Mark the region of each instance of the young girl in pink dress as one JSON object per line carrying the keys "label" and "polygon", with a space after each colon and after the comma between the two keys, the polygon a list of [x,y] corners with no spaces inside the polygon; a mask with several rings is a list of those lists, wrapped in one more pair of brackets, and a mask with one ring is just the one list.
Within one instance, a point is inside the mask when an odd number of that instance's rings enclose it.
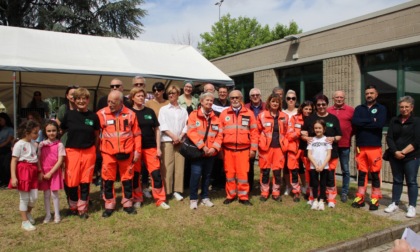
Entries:
{"label": "young girl in pink dress", "polygon": [[30,120],[21,124],[18,129],[18,137],[21,139],[13,146],[11,165],[11,179],[9,184],[9,188],[14,188],[18,190],[20,198],[19,208],[22,219],[21,227],[27,231],[32,231],[36,229],[34,220],[31,215],[31,211],[35,205],[38,197],[38,181],[41,177],[40,169],[36,152],[37,150],[35,144],[30,140],[35,140],[38,138],[39,124],[36,122]]}
{"label": "young girl in pink dress", "polygon": [[61,220],[59,210],[59,199],[58,190],[63,189],[63,183],[61,166],[66,155],[64,146],[57,137],[58,135],[58,125],[54,120],[50,120],[44,125],[43,134],[47,139],[41,142],[38,147],[38,152],[39,160],[42,172],[42,180],[39,184],[38,190],[44,190],[44,202],[46,213],[44,223],[51,222],[50,200],[50,196],[52,196],[54,208],[54,222],[58,224]]}

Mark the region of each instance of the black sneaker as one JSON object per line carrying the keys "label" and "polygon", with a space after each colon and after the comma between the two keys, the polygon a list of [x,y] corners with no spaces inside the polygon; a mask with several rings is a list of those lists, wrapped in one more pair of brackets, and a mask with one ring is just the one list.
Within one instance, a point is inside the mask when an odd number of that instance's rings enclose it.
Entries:
{"label": "black sneaker", "polygon": [[264,197],[265,196],[260,196],[260,201],[262,202],[266,202],[268,198]]}
{"label": "black sneaker", "polygon": [[89,218],[89,215],[85,212],[86,213],[79,214],[80,219],[84,219],[85,220]]}
{"label": "black sneaker", "polygon": [[273,200],[278,202],[282,202],[282,200],[281,196],[272,196],[272,198]]}
{"label": "black sneaker", "polygon": [[244,205],[247,206],[252,206],[253,204],[248,200],[239,200],[239,203]]}
{"label": "black sneaker", "polygon": [[103,218],[107,218],[111,216],[113,214],[114,210],[112,209],[105,209],[105,210],[102,215]]}
{"label": "black sneaker", "polygon": [[78,215],[78,211],[76,210],[74,210],[68,209],[65,215],[69,217],[70,216],[77,216]]}
{"label": "black sneaker", "polygon": [[235,202],[235,198],[231,199],[225,199],[223,203],[223,204],[227,205],[233,202],[234,200]]}
{"label": "black sneaker", "polygon": [[293,200],[295,202],[300,202],[300,198],[298,194],[297,196],[295,193]]}
{"label": "black sneaker", "polygon": [[354,200],[351,206],[355,208],[357,208],[364,207],[365,205],[365,203],[364,198],[360,197],[357,196]]}
{"label": "black sneaker", "polygon": [[378,210],[379,207],[379,203],[378,199],[371,199],[370,204],[369,210],[373,211]]}
{"label": "black sneaker", "polygon": [[341,194],[341,201],[344,203],[346,203],[348,199],[348,196],[345,194]]}
{"label": "black sneaker", "polygon": [[138,213],[137,212],[134,207],[125,207],[124,206],[123,211],[130,215],[134,215]]}

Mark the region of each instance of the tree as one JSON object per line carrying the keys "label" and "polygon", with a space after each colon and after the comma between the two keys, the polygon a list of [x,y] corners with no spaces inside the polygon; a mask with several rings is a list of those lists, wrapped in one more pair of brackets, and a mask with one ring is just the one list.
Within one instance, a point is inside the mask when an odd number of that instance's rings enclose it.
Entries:
{"label": "tree", "polygon": [[206,32],[200,35],[203,41],[198,44],[198,48],[207,59],[211,59],[253,47],[279,39],[290,34],[297,34],[302,32],[294,21],[290,22],[289,27],[278,24],[271,31],[268,25],[262,26],[255,18],[251,19],[247,17],[231,18],[230,14],[227,14],[212,26],[211,32]]}
{"label": "tree", "polygon": [[118,1],[100,0],[0,0],[0,25],[5,25],[63,32],[103,36],[118,37],[125,37],[133,39],[143,32],[143,25],[140,19],[147,15],[147,11],[137,7],[145,2],[142,0],[122,0]]}

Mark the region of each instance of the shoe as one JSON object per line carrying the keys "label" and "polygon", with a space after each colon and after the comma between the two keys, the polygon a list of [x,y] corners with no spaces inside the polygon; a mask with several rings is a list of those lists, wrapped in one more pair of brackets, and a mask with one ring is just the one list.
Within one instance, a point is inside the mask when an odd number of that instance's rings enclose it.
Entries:
{"label": "shoe", "polygon": [[341,194],[341,202],[346,203],[348,199],[347,195],[345,194]]}
{"label": "shoe", "polygon": [[307,204],[312,206],[314,201],[313,200],[309,200],[308,199]]}
{"label": "shoe", "polygon": [[170,207],[167,203],[163,202],[159,205],[162,209],[168,210],[169,208],[170,210]]}
{"label": "shoe", "polygon": [[113,209],[105,209],[105,210],[102,215],[103,218],[107,218],[111,217],[114,211]]}
{"label": "shoe", "polygon": [[49,223],[51,220],[51,213],[50,215],[46,215],[43,222],[45,224]]}
{"label": "shoe", "polygon": [[252,206],[253,204],[248,200],[239,200],[239,203],[244,205],[247,206]]}
{"label": "shoe", "polygon": [[77,216],[78,215],[78,211],[76,210],[74,210],[68,209],[66,213],[66,216]]}
{"label": "shoe", "polygon": [[22,229],[24,229],[26,231],[32,231],[36,230],[36,227],[32,225],[30,221],[28,220],[26,221],[22,221],[22,226],[21,224]]}
{"label": "shoe", "polygon": [[135,202],[133,206],[135,208],[141,208],[141,204],[143,203],[140,202]]}
{"label": "shoe", "polygon": [[85,213],[80,213],[79,216],[79,218],[85,220],[89,218],[89,216],[87,212],[83,212]]}
{"label": "shoe", "polygon": [[223,204],[227,205],[233,202],[234,200],[235,202],[235,198],[231,198],[233,199],[225,199],[223,202]]}
{"label": "shoe", "polygon": [[299,195],[295,194],[293,200],[295,202],[300,202],[300,198]]}
{"label": "shoe", "polygon": [[144,188],[142,192],[143,192],[143,195],[147,198],[152,198],[152,196],[148,188]]}
{"label": "shoe", "polygon": [[190,200],[190,209],[192,210],[196,210],[198,206],[197,205],[197,200]]}
{"label": "shoe", "polygon": [[59,222],[60,224],[61,220],[60,216],[55,216],[54,219],[54,223],[58,224]]}
{"label": "shoe", "polygon": [[358,195],[354,200],[352,204],[351,205],[352,207],[357,208],[363,207],[365,206],[365,202],[363,198],[362,197],[358,197]]}
{"label": "shoe", "polygon": [[301,189],[301,194],[306,194],[307,188],[306,186],[302,186]]}
{"label": "shoe", "polygon": [[266,202],[268,198],[264,197],[265,196],[260,196],[260,201],[262,202]]}
{"label": "shoe", "polygon": [[394,212],[399,209],[398,205],[394,204],[396,203],[394,202],[391,204],[386,208],[383,210],[387,213],[391,213]]}
{"label": "shoe", "polygon": [[291,190],[291,188],[287,186],[285,190],[284,195],[286,195],[286,196],[290,194]]}
{"label": "shoe", "polygon": [[317,210],[322,211],[326,210],[325,209],[324,202],[322,201],[323,202],[318,202],[318,206]]}
{"label": "shoe", "polygon": [[207,207],[213,207],[214,205],[210,200],[209,198],[204,198],[206,199],[202,199],[201,204],[202,205],[206,206]]}
{"label": "shoe", "polygon": [[176,192],[174,192],[173,195],[177,201],[182,201],[184,199],[182,195],[180,193]]}
{"label": "shoe", "polygon": [[416,215],[416,209],[415,207],[410,205],[408,208],[408,210],[406,216],[408,218],[414,218]]}
{"label": "shoe", "polygon": [[336,205],[334,204],[336,203],[330,202],[328,204],[329,209],[330,208],[335,208]]}
{"label": "shoe", "polygon": [[379,202],[378,199],[371,199],[369,210],[373,211],[378,210],[379,206]]}
{"label": "shoe", "polygon": [[278,202],[282,202],[282,200],[281,196],[272,196],[272,198],[273,200]]}
{"label": "shoe", "polygon": [[318,210],[318,203],[319,205],[318,201],[313,201],[311,208],[311,210]]}
{"label": "shoe", "polygon": [[130,207],[125,207],[124,206],[123,211],[130,215],[134,215],[138,213],[137,212],[136,209],[132,206]]}
{"label": "shoe", "polygon": [[32,216],[31,213],[28,212],[26,215],[27,215],[27,218],[29,222],[33,225],[35,224],[35,221]]}

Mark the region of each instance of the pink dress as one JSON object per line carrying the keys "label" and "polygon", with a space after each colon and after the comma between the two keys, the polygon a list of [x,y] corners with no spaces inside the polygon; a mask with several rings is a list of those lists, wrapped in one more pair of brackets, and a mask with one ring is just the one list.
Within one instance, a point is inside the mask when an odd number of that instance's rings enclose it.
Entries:
{"label": "pink dress", "polygon": [[[40,142],[40,157],[41,167],[43,174],[49,173],[56,163],[57,163],[59,155],[59,145],[62,143],[58,140],[53,142],[47,140]],[[38,189],[43,191],[48,190],[56,191],[57,190],[63,189],[63,183],[61,167],[51,176],[50,180],[43,179],[39,184]]]}

